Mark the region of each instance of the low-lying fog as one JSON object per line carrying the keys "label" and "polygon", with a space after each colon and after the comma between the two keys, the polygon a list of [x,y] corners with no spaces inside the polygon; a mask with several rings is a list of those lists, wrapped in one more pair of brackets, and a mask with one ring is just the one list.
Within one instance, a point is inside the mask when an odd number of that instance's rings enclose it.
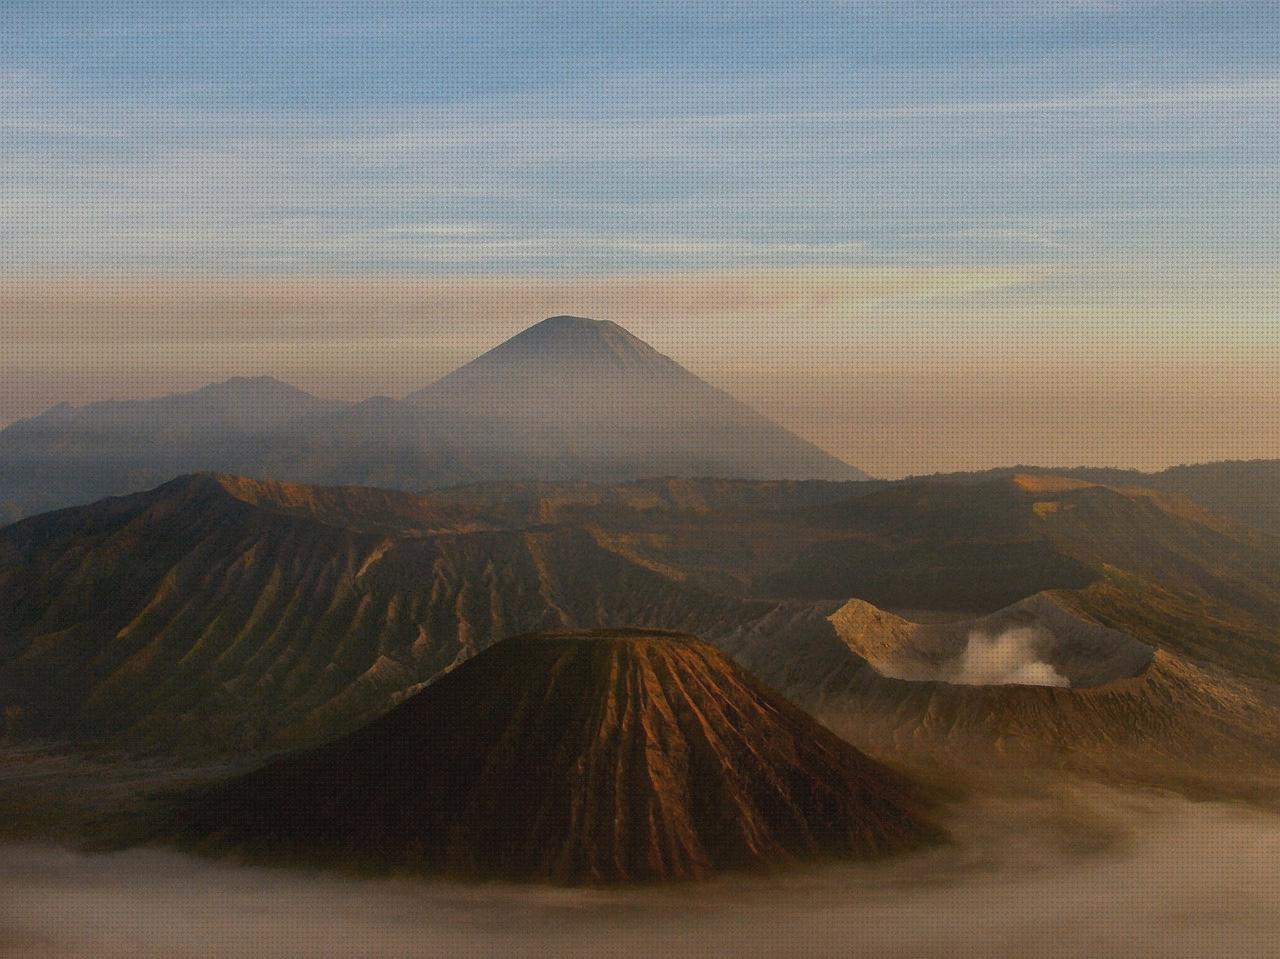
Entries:
{"label": "low-lying fog", "polygon": [[1063,783],[1036,799],[984,800],[953,815],[957,845],[889,863],[819,868],[768,879],[736,878],[699,886],[597,891],[536,887],[480,886],[405,880],[368,880],[212,863],[157,849],[92,856],[38,843],[0,847],[0,956],[172,956],[647,955],[964,956],[1274,956],[1280,937],[1280,816],[1251,808]]}

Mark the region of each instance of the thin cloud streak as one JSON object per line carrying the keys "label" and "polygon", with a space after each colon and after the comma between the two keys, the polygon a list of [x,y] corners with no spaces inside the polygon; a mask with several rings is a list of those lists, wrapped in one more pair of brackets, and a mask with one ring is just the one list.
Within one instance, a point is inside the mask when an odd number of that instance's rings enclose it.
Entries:
{"label": "thin cloud streak", "polygon": [[[862,264],[886,262],[1060,261],[1101,244],[1130,260],[1163,253],[1169,233],[1139,226],[1145,211],[1174,208],[1193,217],[1176,241],[1189,259],[1234,246],[1231,255],[1264,259],[1277,248],[1265,211],[1273,205],[1280,77],[1272,64],[1234,65],[1202,53],[1172,69],[1154,51],[1073,47],[1027,60],[857,67],[826,61],[742,73],[608,69],[538,90],[479,94],[454,102],[257,108],[179,93],[105,98],[79,81],[13,70],[1,83],[12,140],[0,149],[8,222],[0,227],[0,251],[9,272],[67,269],[135,271],[203,262],[214,270],[336,273],[454,266],[460,271],[541,272],[557,257],[570,269],[599,272],[671,267],[673,257],[693,256],[692,267],[828,264],[834,256]],[[1053,242],[1010,243],[1025,222],[1055,216],[1076,224]],[[411,247],[412,223],[491,224],[496,234],[424,230],[425,243]],[[1114,216],[1106,237],[1089,224]],[[1204,177],[1204,155],[1215,157],[1213,178]]]}
{"label": "thin cloud streak", "polygon": [[962,268],[770,268],[625,274],[598,277],[456,276],[428,279],[383,275],[359,277],[212,277],[175,274],[17,277],[0,280],[0,335],[15,343],[54,343],[95,338],[153,343],[242,339],[291,342],[316,337],[376,338],[402,334],[427,325],[484,321],[495,326],[510,324],[512,333],[546,315],[569,311],[612,319],[672,322],[722,318],[807,316],[814,320],[864,309],[886,300],[960,296],[1036,282],[1048,275],[1043,268],[1017,266]]}

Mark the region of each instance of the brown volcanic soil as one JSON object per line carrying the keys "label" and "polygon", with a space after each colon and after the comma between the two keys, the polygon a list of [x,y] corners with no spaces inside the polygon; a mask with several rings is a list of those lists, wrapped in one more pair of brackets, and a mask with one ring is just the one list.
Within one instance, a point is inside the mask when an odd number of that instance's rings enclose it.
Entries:
{"label": "brown volcanic soil", "polygon": [[388,865],[455,874],[579,882],[693,879],[724,869],[772,865],[816,857],[873,857],[914,846],[941,835],[922,815],[923,801],[907,779],[856,751],[697,638],[674,633],[597,631],[531,634],[509,639],[481,653],[373,724],[327,746],[282,759],[200,796],[181,816],[181,834],[206,849],[236,848],[254,855]]}
{"label": "brown volcanic soil", "polygon": [[[1167,783],[1169,772],[1280,769],[1280,552],[1265,535],[1243,532],[1168,498],[1046,477],[1019,477],[969,486],[934,483],[869,484],[861,497],[847,484],[658,480],[615,486],[524,484],[458,490],[421,497],[370,489],[311,487],[217,475],[183,477],[153,491],[33,518],[0,531],[0,742],[99,744],[209,760],[316,745],[358,728],[502,637],[535,631],[633,626],[696,633],[871,754],[916,763],[1044,762],[1111,774],[1150,768],[1148,779]],[[1040,656],[1071,682],[1071,689],[956,686],[938,680],[972,628],[993,634],[1008,625],[1043,627],[1051,637]],[[808,586],[820,571],[836,599],[816,600],[762,589],[774,570]],[[927,612],[921,625],[872,605],[880,594]],[[1064,563],[1088,574],[1083,589],[1059,581]],[[1018,598],[993,611],[989,603],[1005,592]],[[1023,564],[1025,549],[1053,562]],[[1053,587],[1029,599],[1023,590]]]}
{"label": "brown volcanic soil", "polygon": [[496,639],[534,630],[640,625],[700,632],[753,615],[741,602],[692,590],[601,548],[587,532],[572,528],[488,530],[426,499],[391,492],[350,488],[325,489],[215,475],[181,477],[153,491],[35,517],[0,532],[0,740],[91,742],[99,739],[186,755],[228,755],[317,744],[358,727]]}

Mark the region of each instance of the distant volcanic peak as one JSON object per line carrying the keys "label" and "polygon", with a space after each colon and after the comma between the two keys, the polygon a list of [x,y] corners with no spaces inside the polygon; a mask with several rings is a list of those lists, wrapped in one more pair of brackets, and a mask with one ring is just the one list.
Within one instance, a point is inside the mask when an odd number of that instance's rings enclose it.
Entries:
{"label": "distant volcanic peak", "polygon": [[648,357],[661,355],[650,346],[614,322],[567,315],[562,315],[545,319],[525,329],[488,352],[483,356],[493,356],[508,352],[526,351],[530,352],[568,350],[580,353],[600,346],[621,353],[630,352]]}
{"label": "distant volcanic peak", "polygon": [[231,403],[246,402],[284,402],[311,405],[319,407],[332,405],[293,385],[270,375],[235,376],[208,384],[188,392],[171,394],[149,400],[127,401],[109,401],[99,404],[93,404],[88,408],[123,403],[164,405],[179,402],[218,401]]}
{"label": "distant volcanic peak", "polygon": [[685,388],[692,384],[708,388],[676,363],[615,323],[565,315],[548,318],[528,328],[408,398],[412,401],[448,402],[460,400],[470,403],[477,399],[464,390],[480,387],[501,404],[503,396],[513,397],[533,388],[539,393],[557,393],[576,384],[589,384],[594,389],[634,382],[635,376],[660,382],[674,376],[685,378]]}
{"label": "distant volcanic peak", "polygon": [[828,732],[694,636],[622,630],[522,635],[483,651],[374,724],[326,747],[281,760],[201,798],[187,819],[186,834],[264,853],[282,844],[288,854],[324,858],[326,853],[428,871],[572,882],[602,882],[699,878],[725,868],[757,867],[815,857],[866,857],[914,846],[939,834],[922,816],[915,787]]}
{"label": "distant volcanic peak", "polygon": [[26,420],[18,421],[17,425],[49,423],[88,417],[126,415],[152,409],[161,410],[203,402],[222,403],[269,400],[323,405],[323,401],[298,388],[273,377],[265,376],[235,376],[191,390],[144,399],[118,399],[100,400],[78,405],[61,402]]}
{"label": "distant volcanic peak", "polygon": [[578,344],[587,341],[605,342],[617,347],[636,349],[647,354],[657,353],[652,348],[615,322],[568,315],[558,315],[543,320],[526,329],[508,342],[515,343],[545,343],[552,344],[563,342]]}
{"label": "distant volcanic peak", "polygon": [[[242,376],[211,383],[197,389],[143,399],[102,400],[75,407],[62,404],[32,418],[12,425],[17,433],[32,432],[58,437],[58,429],[110,430],[145,448],[161,449],[177,440],[203,448],[215,437],[228,435],[243,436],[280,428],[300,416],[335,410],[343,403],[323,399],[270,376]],[[112,449],[93,451],[98,456],[112,454]]]}
{"label": "distant volcanic peak", "polygon": [[621,332],[623,335],[630,336],[622,327],[611,321],[566,314],[549,317],[530,326],[520,336],[535,335],[552,336],[568,334],[574,335],[581,334],[591,335],[610,330]]}
{"label": "distant volcanic peak", "polygon": [[499,457],[518,466],[511,478],[626,480],[648,475],[715,476],[761,479],[858,479],[864,474],[703,380],[614,323],[560,315],[542,321],[406,398],[468,455],[480,459]]}

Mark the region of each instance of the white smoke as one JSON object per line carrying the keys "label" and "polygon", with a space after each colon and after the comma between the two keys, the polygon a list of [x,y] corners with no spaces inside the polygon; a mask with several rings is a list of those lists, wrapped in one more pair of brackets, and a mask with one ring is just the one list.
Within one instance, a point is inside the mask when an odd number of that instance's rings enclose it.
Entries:
{"label": "white smoke", "polygon": [[970,631],[965,651],[949,664],[944,673],[945,681],[962,685],[1025,685],[1069,687],[1071,682],[1050,663],[1043,660],[1041,651],[1052,641],[1052,636],[1039,627],[1010,627],[994,635],[978,630]]}

